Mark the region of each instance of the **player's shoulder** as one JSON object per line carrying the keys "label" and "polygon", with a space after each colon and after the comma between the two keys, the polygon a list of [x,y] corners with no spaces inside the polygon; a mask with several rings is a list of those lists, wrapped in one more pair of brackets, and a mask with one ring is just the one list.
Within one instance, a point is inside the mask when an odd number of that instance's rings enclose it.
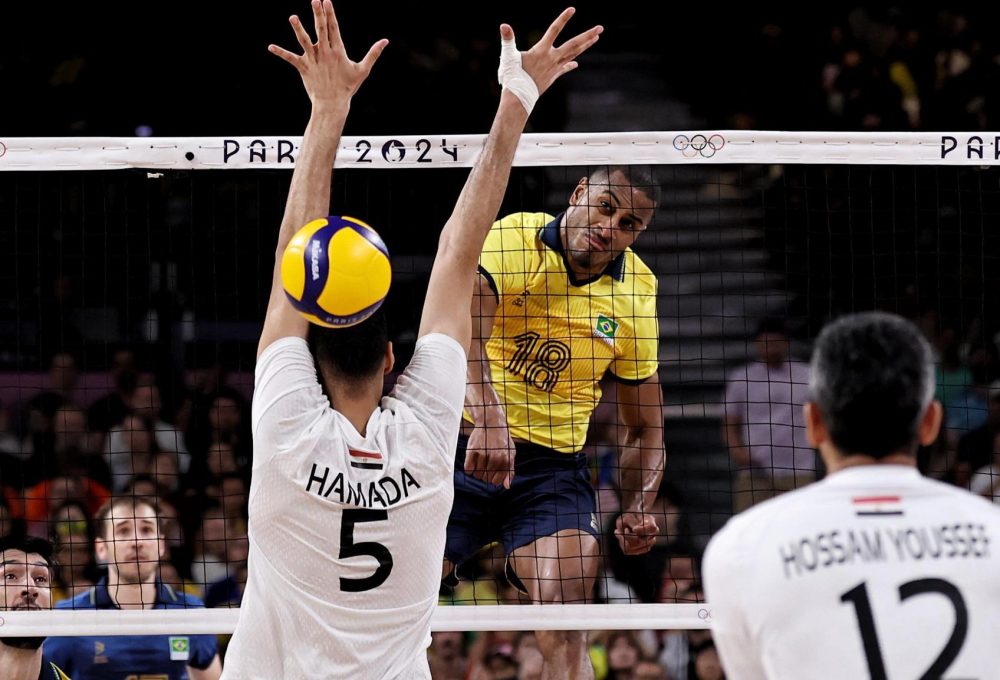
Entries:
{"label": "player's shoulder", "polygon": [[966,489],[920,475],[917,484],[927,492],[940,497],[940,502],[949,507],[957,507],[968,508],[973,514],[982,516],[995,523],[1000,523],[1000,506],[983,497],[973,493]]}
{"label": "player's shoulder", "polygon": [[540,229],[556,218],[552,215],[544,212],[517,212],[505,216],[494,223],[493,229],[503,231],[505,237],[517,235],[527,241],[532,240]]}
{"label": "player's shoulder", "polygon": [[637,292],[651,292],[655,293],[658,284],[658,280],[656,276],[642,258],[630,248],[625,250],[626,266],[626,276],[630,277]]}
{"label": "player's shoulder", "polygon": [[96,609],[96,585],[70,598],[59,601],[55,605],[55,609],[67,609],[71,610],[82,609]]}
{"label": "player's shoulder", "polygon": [[164,607],[168,609],[181,608],[204,608],[204,603],[200,598],[182,591],[174,589],[171,585],[161,584],[159,598]]}
{"label": "player's shoulder", "polygon": [[279,355],[294,354],[309,354],[309,345],[305,338],[294,336],[288,336],[279,338],[270,343],[259,356],[257,360],[257,367],[267,363],[267,360]]}
{"label": "player's shoulder", "polygon": [[772,534],[777,526],[782,522],[798,516],[801,507],[808,504],[819,489],[819,485],[813,484],[775,497],[757,504],[731,517],[722,528],[713,537],[711,542],[716,543],[716,551],[720,551],[720,546],[729,549],[737,549],[742,546],[754,546],[759,544],[762,537]]}

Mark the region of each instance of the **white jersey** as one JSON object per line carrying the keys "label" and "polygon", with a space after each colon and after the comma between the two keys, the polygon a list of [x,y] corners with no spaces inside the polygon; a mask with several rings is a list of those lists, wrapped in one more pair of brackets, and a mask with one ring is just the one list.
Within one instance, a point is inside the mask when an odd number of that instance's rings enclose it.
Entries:
{"label": "white jersey", "polygon": [[734,517],[708,544],[703,565],[704,585],[712,613],[713,636],[728,677],[743,680],[763,678],[797,680],[944,678],[974,680],[999,677],[1000,657],[1000,509],[966,491],[921,477],[915,468],[896,465],[872,465],[846,468],[811,486],[775,498]]}
{"label": "white jersey", "polygon": [[351,678],[391,679],[430,678],[425,652],[430,642],[430,621],[438,598],[448,516],[452,505],[454,457],[465,390],[466,355],[460,345],[447,335],[433,334],[419,338],[411,361],[391,393],[372,414],[362,437],[342,414],[332,410],[321,388],[307,343],[302,338],[284,338],[268,346],[258,359],[253,407],[254,461],[249,503],[249,573],[236,630],[226,653],[225,679],[260,679]]}

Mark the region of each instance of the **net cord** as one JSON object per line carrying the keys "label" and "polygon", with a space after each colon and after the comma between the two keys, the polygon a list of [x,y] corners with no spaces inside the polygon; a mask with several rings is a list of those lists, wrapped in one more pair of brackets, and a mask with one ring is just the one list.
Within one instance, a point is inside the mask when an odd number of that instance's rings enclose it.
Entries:
{"label": "net cord", "polygon": [[[1000,132],[909,132],[897,133],[785,132],[734,130],[706,131],[655,131],[600,133],[525,134],[518,146],[514,166],[588,166],[606,164],[834,164],[861,165],[1000,165]],[[0,171],[108,170],[138,168],[153,170],[292,169],[302,138],[298,136],[235,137],[162,137],[0,138]],[[482,148],[485,135],[343,136],[335,166],[362,169],[471,167]]]}
{"label": "net cord", "polygon": [[[431,623],[432,631],[604,630],[633,630],[706,629],[711,624],[711,607],[706,603],[684,604],[515,605],[446,606],[436,608]],[[141,610],[17,611],[0,611],[0,637],[69,636],[103,635],[108,636],[134,635],[231,634],[236,625],[240,609],[214,609]]]}

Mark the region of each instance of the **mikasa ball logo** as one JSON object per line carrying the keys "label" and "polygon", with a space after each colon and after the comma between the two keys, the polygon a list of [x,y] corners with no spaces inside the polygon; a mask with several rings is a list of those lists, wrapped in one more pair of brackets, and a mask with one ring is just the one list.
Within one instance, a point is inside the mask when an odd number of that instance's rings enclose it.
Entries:
{"label": "mikasa ball logo", "polygon": [[316,240],[311,241],[311,270],[312,278],[315,282],[319,278],[320,274],[319,267],[319,261],[321,254],[321,248],[320,243]]}

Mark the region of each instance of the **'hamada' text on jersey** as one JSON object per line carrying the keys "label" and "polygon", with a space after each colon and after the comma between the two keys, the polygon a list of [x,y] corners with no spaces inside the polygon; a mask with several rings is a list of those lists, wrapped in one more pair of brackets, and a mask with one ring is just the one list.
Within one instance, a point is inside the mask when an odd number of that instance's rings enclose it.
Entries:
{"label": "'hamada' text on jersey", "polygon": [[382,507],[390,507],[409,497],[412,490],[420,489],[421,485],[405,467],[398,469],[396,476],[385,476],[375,480],[362,480],[345,477],[345,472],[332,470],[329,466],[313,461],[306,485],[306,491],[335,501],[341,504],[367,508]]}

